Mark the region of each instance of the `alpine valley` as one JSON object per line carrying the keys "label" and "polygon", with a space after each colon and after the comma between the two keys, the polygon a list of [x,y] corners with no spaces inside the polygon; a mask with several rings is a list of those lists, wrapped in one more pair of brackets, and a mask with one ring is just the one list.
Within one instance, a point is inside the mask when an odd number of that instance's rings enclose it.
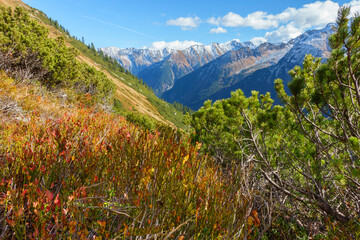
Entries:
{"label": "alpine valley", "polygon": [[263,94],[269,91],[278,104],[273,83],[275,79],[280,78],[284,80],[285,85],[291,78],[287,72],[297,65],[301,66],[305,55],[310,54],[316,57],[320,57],[324,60],[329,57],[330,49],[327,39],[333,31],[333,24],[328,24],[324,29],[310,30],[286,43],[266,43],[256,46],[250,42],[241,43],[238,39],[225,43],[214,43],[210,45],[195,45],[182,50],[178,50],[165,48],[160,50],[156,50],[148,48],[138,49],[133,48],[121,49],[115,47],[101,48],[104,54],[116,58],[123,67],[139,77],[154,90],[155,94],[169,102],[179,102],[195,110],[201,107],[205,99],[216,100],[230,97],[230,92],[240,88],[248,97],[253,89]]}

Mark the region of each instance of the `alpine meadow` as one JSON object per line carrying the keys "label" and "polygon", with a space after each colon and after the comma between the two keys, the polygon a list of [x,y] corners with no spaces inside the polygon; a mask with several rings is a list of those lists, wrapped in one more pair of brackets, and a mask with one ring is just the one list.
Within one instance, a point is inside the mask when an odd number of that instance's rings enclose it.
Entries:
{"label": "alpine meadow", "polygon": [[[133,48],[97,47],[71,34],[67,28],[41,11],[18,0],[0,0],[0,239],[297,239],[360,239],[360,14],[352,12],[352,4],[338,7],[336,22],[301,33],[281,43],[258,43],[234,41],[202,45],[194,42],[183,48]],[[225,17],[202,20],[195,16],[166,21],[166,26],[181,26],[181,31],[193,31],[205,24],[217,23],[216,33],[227,33],[226,27],[232,27]],[[141,32],[88,17],[84,17],[128,32],[141,38],[153,38]],[[178,25],[179,21],[185,19],[188,25]],[[275,19],[276,15],[268,15],[268,19]]]}

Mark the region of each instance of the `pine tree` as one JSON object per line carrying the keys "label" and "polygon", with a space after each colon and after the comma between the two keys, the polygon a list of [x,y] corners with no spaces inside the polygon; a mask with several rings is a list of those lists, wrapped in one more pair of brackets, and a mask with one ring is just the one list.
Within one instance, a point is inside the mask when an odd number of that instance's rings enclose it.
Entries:
{"label": "pine tree", "polygon": [[224,166],[235,164],[242,166],[245,172],[251,167],[252,173],[243,183],[263,194],[261,204],[268,206],[266,211],[259,213],[266,222],[273,217],[269,216],[269,210],[284,212],[284,218],[295,218],[296,224],[301,229],[310,228],[313,222],[327,227],[330,234],[332,228],[344,238],[357,238],[360,231],[358,220],[360,215],[360,151],[360,18],[358,14],[350,19],[350,7],[343,7],[339,11],[334,34],[329,39],[332,50],[330,58],[324,63],[310,55],[306,56],[302,68],[298,66],[289,72],[293,80],[288,85],[292,95],[285,93],[283,82],[279,78],[275,82],[276,91],[285,106],[274,106],[269,94],[258,96],[258,92],[253,92],[251,97],[246,98],[241,90],[232,93],[231,98],[213,103],[207,100],[202,108],[191,116],[190,123],[194,129],[193,140],[202,142],[206,152],[211,154]]}

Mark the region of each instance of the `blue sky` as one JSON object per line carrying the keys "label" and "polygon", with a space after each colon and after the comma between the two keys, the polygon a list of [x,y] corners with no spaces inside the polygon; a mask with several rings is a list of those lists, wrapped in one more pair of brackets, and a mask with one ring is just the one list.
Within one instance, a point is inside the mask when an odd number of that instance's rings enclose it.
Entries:
{"label": "blue sky", "polygon": [[328,23],[335,20],[338,7],[344,4],[350,4],[354,11],[360,11],[360,0],[318,1],[292,0],[236,0],[151,0],[101,0],[23,0],[29,5],[43,11],[50,17],[57,20],[74,35],[80,38],[84,36],[86,43],[93,42],[96,47],[105,47],[114,46],[122,48],[133,47],[137,48],[150,47],[159,49],[166,46],[180,49],[195,43],[210,44],[214,42],[222,43],[235,39],[242,41],[252,41],[258,44],[264,41],[275,42],[287,41],[292,38],[311,28],[322,28]]}

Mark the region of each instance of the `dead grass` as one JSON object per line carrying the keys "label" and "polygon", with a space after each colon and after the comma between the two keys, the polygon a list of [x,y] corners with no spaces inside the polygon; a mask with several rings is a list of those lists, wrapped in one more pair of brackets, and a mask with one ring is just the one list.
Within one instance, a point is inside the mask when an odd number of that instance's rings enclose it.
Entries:
{"label": "dead grass", "polygon": [[99,65],[92,61],[92,60],[81,54],[77,58],[81,61],[89,65],[94,67],[98,70],[103,71],[109,79],[110,79],[115,83],[116,87],[115,97],[120,101],[126,110],[133,111],[134,109],[138,112],[149,117],[153,118],[158,121],[165,123],[174,127],[173,123],[170,122],[164,119],[152,104],[148,101],[146,97],[129,86],[127,85],[121,80],[112,76],[112,75],[105,70],[100,68]]}
{"label": "dead grass", "polygon": [[60,116],[66,113],[71,113],[74,107],[62,98],[63,94],[59,92],[49,92],[42,86],[24,82],[20,84],[15,84],[15,81],[7,76],[3,73],[0,73],[0,119],[3,121],[16,119],[19,120],[26,120],[25,117],[28,113],[35,112],[47,117],[53,117]]}
{"label": "dead grass", "polygon": [[18,6],[25,7],[27,6],[28,8],[28,5],[24,3],[20,0],[0,0],[0,5],[2,5],[6,7],[9,7],[14,8]]}

